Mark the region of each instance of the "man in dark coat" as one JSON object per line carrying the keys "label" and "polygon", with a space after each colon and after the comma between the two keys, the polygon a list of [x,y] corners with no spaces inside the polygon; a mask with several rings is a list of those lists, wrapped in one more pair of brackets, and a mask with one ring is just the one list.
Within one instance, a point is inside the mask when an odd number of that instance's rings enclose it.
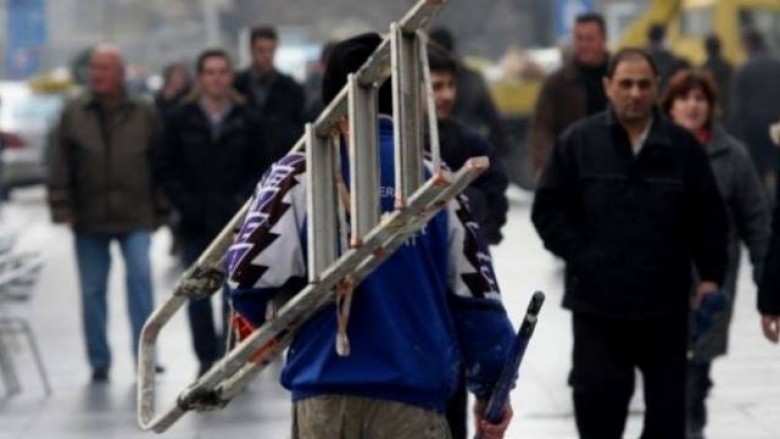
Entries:
{"label": "man in dark coat", "polygon": [[431,33],[431,39],[439,49],[443,49],[458,62],[457,82],[456,84],[458,91],[451,116],[488,139],[500,155],[504,157],[510,154],[512,146],[509,132],[495,105],[485,80],[480,73],[457,61],[455,40],[451,32],[444,28],[436,28]]}
{"label": "man in dark coat", "polygon": [[[508,208],[508,201],[505,193],[508,186],[508,176],[497,153],[488,141],[470,128],[451,117],[457,97],[457,76],[458,66],[455,60],[443,51],[431,48],[429,55],[429,62],[434,101],[436,109],[442,160],[453,170],[458,170],[470,157],[487,156],[490,161],[490,167],[465,190],[470,206],[472,215],[482,228],[486,241],[490,244],[497,244],[502,240],[501,227],[505,224]],[[449,402],[446,413],[452,439],[467,439],[467,393],[464,376],[462,376],[456,395]]]}
{"label": "man in dark coat", "polygon": [[305,121],[305,90],[293,78],[278,71],[273,64],[278,42],[278,36],[276,30],[270,27],[259,27],[251,31],[250,38],[252,64],[248,69],[238,75],[234,84],[235,89],[244,96],[261,117],[265,128],[266,146],[272,153],[275,160],[286,154],[302,134]]}
{"label": "man in dark coat", "polygon": [[[776,198],[772,221],[772,232],[764,265],[763,276],[759,287],[758,302],[758,309],[762,316],[762,326],[765,337],[774,344],[780,343],[780,191],[776,187],[775,192]],[[772,140],[780,147],[780,135]]]}
{"label": "man in dark coat", "polygon": [[749,55],[748,61],[737,70],[733,78],[731,104],[731,114],[733,125],[733,133],[748,146],[760,177],[767,188],[772,189],[771,181],[775,173],[775,148],[769,136],[769,126],[780,119],[780,84],[776,78],[780,78],[780,58],[770,52],[761,34],[755,31],[747,31],[743,38],[743,43]]}
{"label": "man in dark coat", "polygon": [[656,23],[650,27],[647,34],[648,44],[648,51],[652,57],[658,70],[660,79],[659,90],[661,94],[665,91],[670,78],[676,73],[681,70],[689,67],[689,63],[685,60],[677,56],[670,50],[666,46],[666,27],[662,24]]}
{"label": "man in dark coat", "polygon": [[715,79],[718,90],[719,101],[723,120],[728,120],[729,110],[729,102],[733,69],[732,65],[722,56],[721,41],[717,35],[713,34],[707,37],[705,41],[705,50],[707,54],[707,59],[701,67],[711,73]]}
{"label": "man in dark coat", "polygon": [[508,203],[505,192],[508,186],[508,176],[495,148],[487,139],[453,117],[453,111],[458,92],[456,74],[458,66],[455,60],[445,53],[434,49],[429,56],[429,61],[439,132],[442,158],[451,169],[458,170],[470,157],[487,156],[490,160],[490,168],[471,184],[465,191],[471,205],[473,217],[480,223],[488,244],[498,244],[502,239],[501,229],[506,222]]}
{"label": "man in dark coat", "polygon": [[704,150],[692,134],[668,121],[655,106],[659,75],[648,52],[631,48],[619,51],[611,61],[604,84],[611,105],[608,110],[574,124],[558,140],[538,189],[531,217],[547,248],[567,262],[564,306],[573,312],[574,352],[570,379],[578,428],[581,439],[613,439],[622,438],[637,367],[643,375],[646,411],[643,438],[684,439],[686,431],[685,398],[689,309],[691,305],[691,265],[695,266],[701,281],[696,288],[696,302],[718,290],[723,281],[727,258],[727,221],[725,209]]}
{"label": "man in dark coat", "polygon": [[547,78],[543,85],[529,126],[527,143],[531,149],[534,174],[537,178],[544,168],[552,149],[556,138],[572,123],[584,117],[603,111],[608,103],[601,83],[606,73],[608,59],[606,27],[603,17],[594,13],[588,13],[577,17],[574,29],[574,50],[573,59],[569,61],[560,69]]}
{"label": "man in dark coat", "polygon": [[[264,147],[259,118],[231,88],[233,77],[232,64],[227,54],[220,50],[207,50],[201,54],[197,62],[199,93],[189,96],[169,118],[165,125],[165,140],[159,160],[158,175],[169,198],[181,215],[181,227],[184,261],[188,267],[195,261],[249,197],[256,182],[273,159]],[[222,353],[223,346],[214,324],[210,298],[189,302],[188,311],[194,346],[202,373],[209,369]]]}

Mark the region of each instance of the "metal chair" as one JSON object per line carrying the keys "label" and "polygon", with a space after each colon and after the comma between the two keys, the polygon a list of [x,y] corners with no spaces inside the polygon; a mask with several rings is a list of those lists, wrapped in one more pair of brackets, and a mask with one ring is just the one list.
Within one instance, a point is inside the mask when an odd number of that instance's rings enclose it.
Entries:
{"label": "metal chair", "polygon": [[27,303],[31,297],[45,263],[43,257],[37,253],[24,253],[16,254],[6,251],[0,255],[0,373],[5,384],[7,395],[12,396],[21,392],[21,385],[15,370],[11,353],[11,346],[8,342],[13,335],[20,334],[25,337],[29,346],[45,391],[46,396],[51,395],[51,387],[38,345],[37,341],[28,318],[12,312],[19,305]]}

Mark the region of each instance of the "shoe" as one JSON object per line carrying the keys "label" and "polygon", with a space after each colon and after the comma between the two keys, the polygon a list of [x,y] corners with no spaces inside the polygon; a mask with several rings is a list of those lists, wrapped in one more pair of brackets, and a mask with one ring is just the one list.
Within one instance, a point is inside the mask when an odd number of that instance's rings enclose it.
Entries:
{"label": "shoe", "polygon": [[92,373],[91,382],[95,384],[103,384],[109,382],[109,372],[107,368],[95,368]]}

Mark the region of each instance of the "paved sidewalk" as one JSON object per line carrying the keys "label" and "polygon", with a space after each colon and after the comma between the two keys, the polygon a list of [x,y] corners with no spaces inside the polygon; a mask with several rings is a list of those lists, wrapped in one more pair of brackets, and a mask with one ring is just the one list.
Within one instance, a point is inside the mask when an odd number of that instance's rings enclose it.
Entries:
{"label": "paved sidewalk", "polygon": [[[0,226],[20,232],[17,249],[41,249],[49,260],[33,301],[25,311],[32,317],[54,389],[53,396],[45,398],[26,346],[20,341],[15,344],[15,358],[22,380],[24,393],[7,399],[0,382],[0,439],[77,438],[152,438],[155,434],[140,432],[135,423],[135,377],[130,353],[129,326],[125,306],[121,259],[116,248],[111,283],[110,339],[115,358],[109,385],[91,386],[82,344],[77,284],[70,231],[50,224],[40,188],[14,192],[14,200],[3,208]],[[516,416],[507,438],[576,438],[569,391],[565,384],[569,366],[571,342],[569,314],[560,308],[562,266],[544,251],[529,221],[530,196],[513,190],[510,221],[505,230],[505,242],[493,252],[506,303],[514,322],[519,322],[532,292],[540,288],[549,296],[512,397]],[[755,291],[743,269],[733,328],[730,357],[716,363],[714,374],[716,384],[711,401],[711,422],[708,439],[761,439],[780,438],[780,348],[770,346],[761,336],[755,305]],[[266,371],[248,390],[221,412],[188,415],[163,436],[177,438],[248,437],[289,438],[289,403],[287,394],[277,383],[278,369]],[[193,379],[197,369],[183,313],[161,337],[161,361],[168,371],[159,378],[162,405],[168,402]],[[158,304],[169,293],[178,273],[168,253],[169,235],[163,231],[154,236],[153,255]],[[641,427],[641,405],[638,391],[625,437],[637,438]]]}

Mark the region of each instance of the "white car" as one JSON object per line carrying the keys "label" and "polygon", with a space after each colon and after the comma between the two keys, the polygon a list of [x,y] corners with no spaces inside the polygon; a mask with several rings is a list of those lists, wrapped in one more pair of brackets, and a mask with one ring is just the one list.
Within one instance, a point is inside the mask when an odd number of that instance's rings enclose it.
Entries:
{"label": "white car", "polygon": [[22,145],[6,145],[0,153],[2,168],[0,172],[0,189],[5,196],[15,187],[43,183],[46,177],[46,158],[50,132],[56,123],[65,100],[64,93],[35,93],[26,82],[0,82],[0,130],[16,135],[23,141]]}

